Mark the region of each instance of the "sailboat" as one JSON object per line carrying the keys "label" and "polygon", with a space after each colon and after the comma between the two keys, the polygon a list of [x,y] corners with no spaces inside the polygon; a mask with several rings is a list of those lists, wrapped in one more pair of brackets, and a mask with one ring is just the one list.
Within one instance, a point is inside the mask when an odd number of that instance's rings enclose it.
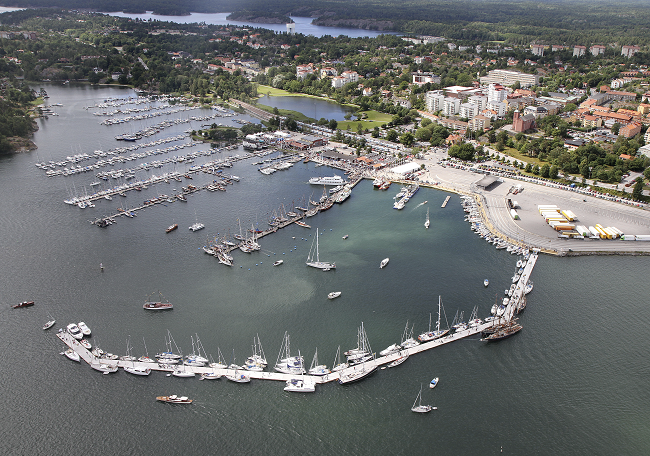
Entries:
{"label": "sailboat", "polygon": [[311,375],[322,376],[326,375],[330,373],[330,369],[327,369],[326,365],[320,365],[318,361],[317,349],[316,349],[310,368],[308,372]]}
{"label": "sailboat", "polygon": [[413,338],[414,324],[409,331],[408,324],[408,320],[407,322],[402,336],[401,347],[406,349],[414,347],[419,345],[419,342]]}
{"label": "sailboat", "polygon": [[[362,321],[362,323],[358,331],[358,341],[359,343],[357,348],[349,351],[347,353],[353,352],[352,355],[348,354],[348,359],[351,363],[351,356],[362,356],[360,363],[362,368],[358,369],[356,365],[353,371],[341,375],[338,381],[339,384],[348,384],[362,380],[376,372],[378,367],[374,362],[374,354],[371,349]],[[369,366],[366,365],[366,361],[372,361]],[[363,353],[368,353],[368,355],[363,355]]]}
{"label": "sailboat", "polygon": [[278,372],[290,374],[300,374],[304,373],[304,363],[301,356],[291,356],[290,349],[290,339],[289,334],[285,332],[282,345],[274,368]]}
{"label": "sailboat", "polygon": [[235,364],[234,349],[233,350],[233,361],[228,368],[230,369],[234,369],[234,373],[229,373],[225,375],[226,379],[238,383],[248,383],[252,380],[248,373],[244,373],[238,372],[241,367]]}
{"label": "sailboat", "polygon": [[317,228],[316,236],[312,244],[307,260],[306,264],[309,266],[320,269],[325,270],[335,269],[336,267],[335,263],[325,262],[321,262],[319,258],[319,249],[318,230]]}
{"label": "sailboat", "polygon": [[333,365],[332,372],[336,372],[345,369],[349,367],[349,363],[341,362],[340,357],[340,346],[339,344]]}
{"label": "sailboat", "polygon": [[425,342],[439,338],[447,334],[449,330],[448,329],[440,330],[441,312],[442,305],[441,302],[441,298],[439,295],[439,301],[438,318],[435,331],[431,331],[431,315],[430,313],[429,329],[427,332],[423,333],[418,336],[418,340],[421,342]]}
{"label": "sailboat", "polygon": [[437,409],[437,407],[433,407],[429,405],[421,405],[422,384],[421,387],[417,397],[416,398],[413,405],[411,409],[413,412],[422,413],[426,413]]}
{"label": "sailboat", "polygon": [[244,363],[243,368],[250,371],[263,371],[266,366],[267,366],[267,362],[263,351],[261,343],[259,339],[259,335],[256,335],[256,339],[254,337],[252,349],[253,353],[252,356],[248,357]]}
{"label": "sailboat", "polygon": [[126,358],[130,359],[132,364],[131,366],[123,366],[123,370],[128,373],[135,375],[142,376],[148,376],[151,372],[151,368],[137,367],[135,365],[135,358],[131,354],[130,340],[128,338],[127,341]]}
{"label": "sailboat", "polygon": [[428,229],[430,225],[429,210],[429,208],[427,208],[427,213],[426,220],[424,224],[425,228]]}

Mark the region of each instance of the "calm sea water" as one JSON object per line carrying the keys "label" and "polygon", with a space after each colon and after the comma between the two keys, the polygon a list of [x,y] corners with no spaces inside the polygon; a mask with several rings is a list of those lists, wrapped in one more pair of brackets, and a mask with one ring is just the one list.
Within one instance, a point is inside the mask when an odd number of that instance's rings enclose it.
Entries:
{"label": "calm sea water", "polygon": [[[458,309],[468,317],[475,305],[483,318],[509,283],[516,258],[483,242],[470,231],[456,195],[444,210],[439,207],[447,194],[423,188],[401,212],[391,209],[396,185],[381,193],[369,181],[359,184],[348,201],[310,219],[311,230],[293,226],[261,239],[262,252],[248,255],[236,251],[234,268],[227,268],[199,250],[209,237],[257,224],[262,225],[274,211],[323,192],[307,183],[308,177],[335,172],[300,162],[291,169],[266,177],[247,161],[238,162],[230,171],[243,179],[223,192],[194,194],[187,202],[152,208],[103,230],[87,221],[160,193],[171,194],[180,183],[161,184],[119,200],[100,201],[94,209],[82,210],[62,203],[71,191],[83,192],[95,178],[89,175],[47,179],[34,163],[116,146],[115,135],[132,126],[103,127],[84,107],[110,97],[132,95],[130,91],[114,88],[46,86],[60,116],[41,121],[35,137],[39,150],[0,158],[0,212],[3,294],[0,383],[7,398],[0,448],[4,454],[63,454],[74,448],[93,454],[228,453],[269,454],[414,454],[434,451],[465,454],[555,454],[645,454],[650,446],[650,402],[646,386],[649,371],[647,330],[650,319],[646,258],[626,257],[540,258],[532,277],[535,285],[521,319],[524,330],[513,338],[489,345],[470,338],[414,356],[398,368],[382,371],[354,386],[323,385],[312,395],[285,394],[282,383],[255,381],[246,385],[171,378],[157,371],[145,379],[120,372],[106,376],[58,355],[63,347],[53,332],[71,322],[85,321],[93,331],[92,341],[105,350],[123,354],[129,337],[135,354],[154,353],[162,349],[168,329],[185,354],[198,335],[207,353],[241,361],[250,354],[253,337],[258,333],[270,364],[276,359],[285,330],[291,335],[292,350],[310,361],[317,348],[320,362],[331,365],[338,346],[345,350],[356,345],[356,328],[363,322],[375,352],[399,340],[406,323],[415,325],[415,334],[425,330],[440,295],[449,321]],[[337,270],[324,273],[304,265],[317,226],[320,230],[320,258],[337,262]],[[176,305],[173,311],[154,315],[141,310],[146,296],[159,291]],[[437,389],[423,391],[423,401],[439,408],[424,416],[409,411],[416,394],[435,376],[441,377]],[[154,402],[160,394],[184,394],[196,400],[191,407],[176,407]],[[28,298],[37,301],[35,307],[15,310],[8,306]],[[183,123],[152,138],[171,136],[189,127]],[[50,314],[58,321],[49,333],[40,329]],[[207,229],[194,233],[186,228],[198,219]],[[341,297],[329,302],[327,292],[342,291]],[[163,230],[174,222],[180,229],[167,235]],[[429,207],[432,228],[422,227]],[[210,175],[196,175],[195,182],[207,183]],[[379,262],[387,256],[391,263],[380,271]],[[285,261],[281,267],[270,266],[279,257]]]}

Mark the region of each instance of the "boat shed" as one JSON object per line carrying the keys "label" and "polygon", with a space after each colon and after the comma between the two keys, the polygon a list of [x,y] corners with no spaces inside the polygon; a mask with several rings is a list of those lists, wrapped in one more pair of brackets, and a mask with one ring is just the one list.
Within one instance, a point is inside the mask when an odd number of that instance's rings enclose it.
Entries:
{"label": "boat shed", "polygon": [[476,185],[481,188],[486,189],[493,185],[494,183],[498,181],[498,180],[497,176],[487,175],[483,177],[483,178],[476,182]]}
{"label": "boat shed", "polygon": [[391,168],[391,172],[404,175],[410,173],[411,173],[420,169],[420,165],[414,162],[408,162],[393,168]]}

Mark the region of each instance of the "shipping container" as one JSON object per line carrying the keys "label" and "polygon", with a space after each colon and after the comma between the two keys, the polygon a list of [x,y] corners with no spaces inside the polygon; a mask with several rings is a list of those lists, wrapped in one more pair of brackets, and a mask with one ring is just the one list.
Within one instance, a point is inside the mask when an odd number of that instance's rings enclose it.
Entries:
{"label": "shipping container", "polygon": [[621,236],[625,233],[623,232],[616,227],[609,227],[613,230],[617,233],[618,233],[619,236]]}
{"label": "shipping container", "polygon": [[540,211],[544,209],[553,209],[559,211],[559,207],[556,205],[538,205],[537,207]]}
{"label": "shipping container", "polygon": [[636,236],[634,235],[622,235],[621,238],[621,240],[626,241],[634,241],[636,240]]}
{"label": "shipping container", "polygon": [[650,235],[635,235],[635,240],[638,241],[650,241]]}
{"label": "shipping container", "polygon": [[519,220],[519,217],[515,209],[511,209],[510,212],[510,214],[514,221],[515,220]]}
{"label": "shipping container", "polygon": [[600,234],[597,229],[593,226],[589,226],[588,228],[591,233],[591,238],[600,238]]}
{"label": "shipping container", "polygon": [[572,230],[574,230],[575,226],[576,225],[570,224],[559,224],[555,226],[554,225],[554,229],[557,231]]}
{"label": "shipping container", "polygon": [[579,225],[575,227],[577,228],[576,229],[581,235],[586,236],[590,236],[591,233],[590,232],[586,226]]}
{"label": "shipping container", "polygon": [[598,225],[595,225],[595,228],[598,232],[601,239],[608,239],[609,237],[600,224],[596,224]]}
{"label": "shipping container", "polygon": [[573,221],[577,218],[573,212],[569,210],[563,210],[562,209],[561,214],[565,216],[567,220],[572,221]]}
{"label": "shipping container", "polygon": [[608,236],[608,239],[616,239],[619,237],[618,233],[614,231],[609,227],[602,228]]}

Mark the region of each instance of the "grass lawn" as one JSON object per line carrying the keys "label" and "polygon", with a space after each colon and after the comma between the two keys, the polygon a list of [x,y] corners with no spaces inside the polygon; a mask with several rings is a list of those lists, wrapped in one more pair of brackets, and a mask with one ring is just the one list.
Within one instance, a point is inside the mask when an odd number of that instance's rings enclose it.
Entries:
{"label": "grass lawn", "polygon": [[359,124],[365,129],[373,130],[375,126],[380,127],[384,124],[390,122],[392,118],[392,115],[378,112],[379,111],[370,110],[368,111],[363,111],[363,113],[367,115],[367,118],[360,121],[353,120],[347,121],[342,121],[338,122],[338,128],[342,130],[347,130],[349,125],[350,131],[356,132]]}
{"label": "grass lawn", "polygon": [[259,97],[260,96],[269,94],[271,96],[282,96],[303,97],[322,98],[324,97],[319,97],[307,94],[290,92],[280,89],[274,88],[270,86],[262,85],[258,85],[257,89]]}

